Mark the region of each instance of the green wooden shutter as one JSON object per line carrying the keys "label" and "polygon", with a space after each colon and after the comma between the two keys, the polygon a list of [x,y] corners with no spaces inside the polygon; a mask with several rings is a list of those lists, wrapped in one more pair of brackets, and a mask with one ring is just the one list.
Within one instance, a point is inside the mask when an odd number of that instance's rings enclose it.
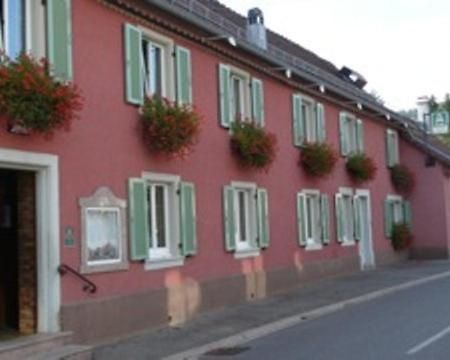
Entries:
{"label": "green wooden shutter", "polygon": [[302,98],[299,94],[294,94],[293,97],[293,141],[295,146],[301,147],[304,143],[306,137],[305,134],[306,129],[304,127],[304,123],[302,111]]}
{"label": "green wooden shutter", "polygon": [[298,241],[300,246],[305,247],[306,247],[307,243],[306,224],[307,219],[306,216],[306,198],[305,194],[299,193],[297,195],[297,213],[298,235]]}
{"label": "green wooden shutter", "polygon": [[219,67],[219,84],[220,106],[220,121],[222,126],[226,128],[230,127],[232,120],[231,118],[232,114],[230,100],[231,100],[230,87],[230,67],[226,65],[220,64]]}
{"label": "green wooden shutter", "polygon": [[196,222],[196,212],[195,191],[195,187],[193,183],[182,182],[180,185],[180,223],[182,252],[184,256],[194,256],[197,252],[197,245]]}
{"label": "green wooden shutter", "polygon": [[47,26],[48,48],[48,58],[52,75],[59,80],[64,81],[69,81],[73,79],[72,52],[71,8],[71,0],[47,0]]}
{"label": "green wooden shutter", "polygon": [[388,167],[392,167],[393,166],[392,155],[392,144],[390,131],[388,128],[386,131],[386,162]]}
{"label": "green wooden shutter", "polygon": [[356,195],[353,199],[353,204],[354,222],[353,220],[354,226],[354,237],[356,241],[360,241],[362,238],[362,234],[361,213],[361,202],[359,198],[360,197]]}
{"label": "green wooden shutter", "polygon": [[357,119],[356,122],[355,127],[356,125],[356,138],[357,148],[357,152],[362,153],[364,152],[364,134],[363,123],[361,119]]}
{"label": "green wooden shutter", "polygon": [[340,142],[341,156],[345,156],[349,155],[350,151],[349,136],[347,122],[347,117],[346,113],[342,112],[341,112],[339,116],[339,124]]}
{"label": "green wooden shutter", "polygon": [[225,186],[223,194],[224,216],[224,221],[225,243],[225,249],[230,252],[236,250],[236,243],[235,234],[236,230],[235,223],[235,218],[234,199],[235,191],[232,186]]}
{"label": "green wooden shutter", "polygon": [[384,203],[384,217],[385,237],[390,238],[392,234],[393,218],[393,209],[392,202],[390,199],[386,199]]}
{"label": "green wooden shutter", "polygon": [[403,210],[404,222],[411,230],[412,222],[412,216],[411,205],[410,201],[403,201]]}
{"label": "green wooden shutter", "polygon": [[177,101],[179,105],[192,104],[192,73],[191,58],[191,54],[190,50],[180,46],[176,46],[176,59],[177,93]]}
{"label": "green wooden shutter", "polygon": [[260,127],[264,127],[265,123],[264,102],[264,93],[263,82],[259,79],[253,78],[251,82],[252,94],[252,107],[253,119]]}
{"label": "green wooden shutter", "polygon": [[144,89],[142,75],[143,68],[141,51],[142,35],[140,29],[130,24],[125,24],[124,30],[125,44],[125,57],[126,99],[129,103],[139,105],[143,104],[144,94]]}
{"label": "green wooden shutter", "polygon": [[321,237],[322,243],[327,246],[330,242],[330,211],[329,200],[328,195],[324,194],[322,194],[320,198],[320,206],[321,210],[320,214],[321,226],[321,231],[322,239]]}
{"label": "green wooden shutter", "polygon": [[269,217],[268,202],[268,197],[267,190],[260,187],[257,191],[257,208],[258,230],[258,237],[259,247],[263,249],[268,247],[270,243]]}
{"label": "green wooden shutter", "polygon": [[317,102],[316,107],[316,121],[317,131],[316,129],[317,137],[317,142],[324,143],[326,140],[326,126],[325,113],[323,104]]}
{"label": "green wooden shutter", "polygon": [[337,240],[338,243],[342,243],[344,240],[345,217],[345,213],[343,210],[344,202],[341,194],[336,194],[335,199],[336,224]]}
{"label": "green wooden shutter", "polygon": [[150,244],[148,222],[148,212],[147,207],[148,203],[147,196],[147,189],[145,181],[143,179],[135,178],[131,178],[128,183],[129,187],[129,220],[131,256],[131,260],[146,260]]}

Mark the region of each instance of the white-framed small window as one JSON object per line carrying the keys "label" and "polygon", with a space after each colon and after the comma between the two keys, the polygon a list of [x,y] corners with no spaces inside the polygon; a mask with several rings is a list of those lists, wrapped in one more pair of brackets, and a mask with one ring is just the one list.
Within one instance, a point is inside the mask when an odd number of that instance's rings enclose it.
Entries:
{"label": "white-framed small window", "polygon": [[171,39],[151,31],[147,29],[141,28],[142,37],[141,38],[142,75],[144,94],[148,97],[155,97],[153,96],[168,98],[174,100],[174,65],[172,55],[174,51],[174,43]]}
{"label": "white-framed small window", "polygon": [[354,203],[353,190],[350,188],[340,188],[335,198],[336,216],[336,225],[338,242],[344,246],[353,245],[355,244],[355,222],[354,218],[355,214],[354,209]]}
{"label": "white-framed small window", "polygon": [[342,157],[343,156],[348,156],[357,153],[364,153],[364,140],[363,123],[361,119],[357,119],[354,115],[341,111],[339,121],[340,143]]}
{"label": "white-framed small window", "polygon": [[177,176],[172,175],[148,173],[144,173],[142,178],[146,181],[147,201],[147,228],[149,241],[148,246],[147,268],[152,269],[158,267],[177,266],[183,264],[183,258],[180,251],[180,221],[179,217],[180,209],[180,203],[178,197],[178,190],[181,179]]}
{"label": "white-framed small window", "polygon": [[412,226],[412,220],[411,205],[409,201],[405,200],[399,195],[388,195],[385,200],[384,208],[385,224],[385,234],[387,238],[391,237],[392,231],[393,226],[397,224],[404,224],[410,227]]}
{"label": "white-framed small window", "polygon": [[395,130],[391,129],[387,129],[386,132],[386,149],[387,155],[386,153],[387,165],[389,167],[391,167],[399,163],[399,145],[398,132]]}
{"label": "white-framed small window", "polygon": [[329,244],[329,199],[327,194],[321,194],[319,190],[305,189],[297,194],[297,212],[299,236],[299,244],[307,250],[318,250],[322,249],[322,246]]}
{"label": "white-framed small window", "polygon": [[81,208],[82,238],[81,249],[82,247],[82,257],[81,272],[86,273],[106,271],[124,270],[128,268],[127,257],[125,215],[126,205],[125,200],[116,198],[112,192],[107,188],[103,187],[98,189],[91,197],[85,198],[81,198],[79,202]]}
{"label": "white-framed small window", "polygon": [[256,184],[244,182],[232,182],[231,185],[224,186],[224,217],[225,239],[225,246],[227,251],[234,252],[236,258],[241,258],[257,256],[260,252],[260,249],[268,248],[270,239],[269,233],[268,214],[268,198],[267,191],[262,188],[258,188]]}
{"label": "white-framed small window", "polygon": [[300,147],[307,143],[323,143],[326,139],[326,133],[325,110],[324,105],[309,97],[299,94],[293,94],[293,127],[294,145]]}
{"label": "white-framed small window", "polygon": [[264,97],[263,82],[259,79],[251,77],[249,73],[241,69],[231,65],[219,64],[220,120],[221,125],[226,128],[230,128],[231,124],[237,121],[248,122],[253,122],[261,127],[264,126]]}
{"label": "white-framed small window", "polygon": [[144,172],[141,178],[129,178],[129,204],[130,212],[129,219],[131,251],[131,260],[136,261],[143,261],[147,270],[154,270],[183,265],[186,258],[197,254],[195,184],[182,181],[180,177],[176,175]]}
{"label": "white-framed small window", "polygon": [[45,24],[45,7],[42,1],[28,0],[0,0],[0,47],[10,59],[14,59],[24,52],[31,54],[37,58],[45,56],[45,39],[46,35]]}

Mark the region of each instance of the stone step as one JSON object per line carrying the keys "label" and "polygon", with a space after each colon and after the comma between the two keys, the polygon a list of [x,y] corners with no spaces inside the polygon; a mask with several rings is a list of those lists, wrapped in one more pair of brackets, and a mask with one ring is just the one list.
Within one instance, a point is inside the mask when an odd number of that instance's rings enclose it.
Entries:
{"label": "stone step", "polygon": [[88,346],[74,345],[65,345],[36,355],[28,358],[25,360],[93,360],[92,347]]}
{"label": "stone step", "polygon": [[49,334],[36,334],[36,335],[20,337],[15,339],[0,342],[0,360],[24,360],[41,353],[44,353],[53,349],[59,348],[71,342],[72,336],[72,332],[59,332],[61,333]]}

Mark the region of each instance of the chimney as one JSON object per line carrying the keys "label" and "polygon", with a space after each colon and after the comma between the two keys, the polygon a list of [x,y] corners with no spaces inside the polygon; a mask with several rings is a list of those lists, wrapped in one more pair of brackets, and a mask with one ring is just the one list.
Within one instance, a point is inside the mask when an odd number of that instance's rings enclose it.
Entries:
{"label": "chimney", "polygon": [[259,8],[253,8],[248,11],[247,28],[247,40],[254,45],[262,49],[267,50],[267,38],[266,29],[264,24],[264,20],[263,13]]}
{"label": "chimney", "polygon": [[417,103],[417,111],[418,109],[417,116],[417,121],[420,123],[426,123],[430,120],[428,119],[430,111],[429,102],[430,99],[426,96],[422,96],[418,98]]}

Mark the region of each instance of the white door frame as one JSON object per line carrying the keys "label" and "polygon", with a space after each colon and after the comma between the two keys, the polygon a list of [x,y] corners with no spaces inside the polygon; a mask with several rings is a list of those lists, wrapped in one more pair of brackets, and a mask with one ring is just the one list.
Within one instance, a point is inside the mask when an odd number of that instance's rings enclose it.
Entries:
{"label": "white door frame", "polygon": [[58,157],[54,155],[0,148],[0,168],[18,170],[33,171],[36,175],[36,230],[37,252],[37,332],[56,332],[60,330],[59,315],[61,301],[60,288],[60,277],[57,270],[60,260],[59,233],[59,180]]}
{"label": "white door frame", "polygon": [[[361,243],[365,240],[361,239],[359,243],[359,253],[361,264],[361,268],[364,270],[362,262],[362,255],[361,257],[362,246],[369,246],[370,250],[373,260],[373,269],[376,265],[375,257],[373,241],[372,226],[372,213],[371,200],[370,191],[365,189],[358,189],[354,192],[356,196],[366,198],[367,202],[368,212],[368,235],[367,233],[368,238],[366,239],[367,243],[364,245]],[[359,215],[362,216],[362,214]]]}

